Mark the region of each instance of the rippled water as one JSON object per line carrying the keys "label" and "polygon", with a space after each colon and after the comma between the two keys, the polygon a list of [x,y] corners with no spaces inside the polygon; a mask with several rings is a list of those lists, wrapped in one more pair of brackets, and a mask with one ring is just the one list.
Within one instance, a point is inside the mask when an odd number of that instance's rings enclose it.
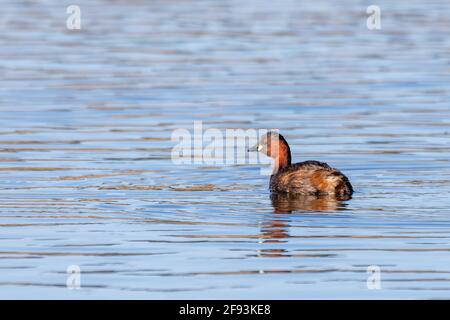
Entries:
{"label": "rippled water", "polygon": [[[446,1],[376,1],[382,11],[382,30],[367,30],[365,11],[370,1],[307,1],[281,0],[276,3],[260,0],[188,1],[21,1],[3,1],[0,22],[0,298],[8,298],[328,298],[450,298],[450,105],[450,3]],[[204,128],[277,128],[288,138],[296,161],[312,159],[328,162],[348,175],[357,191],[352,200],[340,203],[321,199],[286,200],[269,197],[267,176],[261,176],[257,166],[174,165],[171,160],[171,133],[178,128],[192,129],[194,121],[203,121]],[[66,31],[66,7],[74,2],[82,8],[82,31]],[[81,290],[68,290],[66,268],[72,264],[81,267]],[[381,267],[381,290],[368,290],[366,283],[370,264]]]}

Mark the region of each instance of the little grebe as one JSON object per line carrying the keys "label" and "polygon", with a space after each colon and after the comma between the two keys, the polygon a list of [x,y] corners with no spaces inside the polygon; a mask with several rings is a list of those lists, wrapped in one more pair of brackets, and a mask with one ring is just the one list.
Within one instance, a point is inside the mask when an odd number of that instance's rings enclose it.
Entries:
{"label": "little grebe", "polygon": [[316,161],[307,161],[294,164],[291,164],[291,152],[288,144],[283,136],[274,132],[269,132],[261,138],[257,145],[248,150],[261,152],[274,159],[274,170],[270,179],[270,191],[277,193],[286,193],[321,196],[322,195],[331,195],[345,199],[350,197],[353,193],[353,189],[347,177],[338,170],[331,167],[325,163]]}

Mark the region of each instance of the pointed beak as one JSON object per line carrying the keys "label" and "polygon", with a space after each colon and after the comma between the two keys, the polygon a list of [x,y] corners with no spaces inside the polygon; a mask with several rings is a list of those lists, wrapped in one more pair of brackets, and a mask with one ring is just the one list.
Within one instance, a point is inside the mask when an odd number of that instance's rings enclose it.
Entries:
{"label": "pointed beak", "polygon": [[259,152],[262,148],[262,146],[258,144],[255,145],[247,150],[249,152]]}

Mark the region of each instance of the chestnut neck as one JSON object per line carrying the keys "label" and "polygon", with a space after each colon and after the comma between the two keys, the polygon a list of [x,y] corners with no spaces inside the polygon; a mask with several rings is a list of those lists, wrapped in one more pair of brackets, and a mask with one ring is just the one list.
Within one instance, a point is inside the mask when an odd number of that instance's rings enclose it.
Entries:
{"label": "chestnut neck", "polygon": [[284,138],[280,134],[279,144],[279,148],[278,153],[274,159],[274,165],[275,165],[274,169],[273,174],[275,174],[280,170],[286,167],[291,165],[291,153],[290,148],[288,144]]}

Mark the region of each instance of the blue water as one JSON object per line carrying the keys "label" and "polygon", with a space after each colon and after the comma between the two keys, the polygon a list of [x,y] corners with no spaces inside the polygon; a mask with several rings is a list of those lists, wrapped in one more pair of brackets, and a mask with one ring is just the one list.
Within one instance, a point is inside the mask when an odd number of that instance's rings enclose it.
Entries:
{"label": "blue water", "polygon": [[[0,27],[0,298],[87,298],[215,299],[220,298],[272,299],[357,298],[381,299],[392,298],[450,298],[450,87],[450,3],[446,1],[376,1],[381,8],[382,30],[368,30],[366,25],[368,1],[267,1],[260,0],[146,1],[75,1],[81,8],[82,30],[66,30],[68,1],[1,1]],[[175,165],[171,159],[173,130],[184,128],[192,131],[194,121],[202,121],[205,128],[279,129],[291,145],[295,161],[314,159],[327,162],[347,174],[357,191],[351,201],[309,201],[288,203],[281,209],[269,199],[268,180],[255,165]],[[381,290],[369,290],[367,266],[380,266]],[[74,265],[81,269],[80,289],[67,288],[67,267]]]}

